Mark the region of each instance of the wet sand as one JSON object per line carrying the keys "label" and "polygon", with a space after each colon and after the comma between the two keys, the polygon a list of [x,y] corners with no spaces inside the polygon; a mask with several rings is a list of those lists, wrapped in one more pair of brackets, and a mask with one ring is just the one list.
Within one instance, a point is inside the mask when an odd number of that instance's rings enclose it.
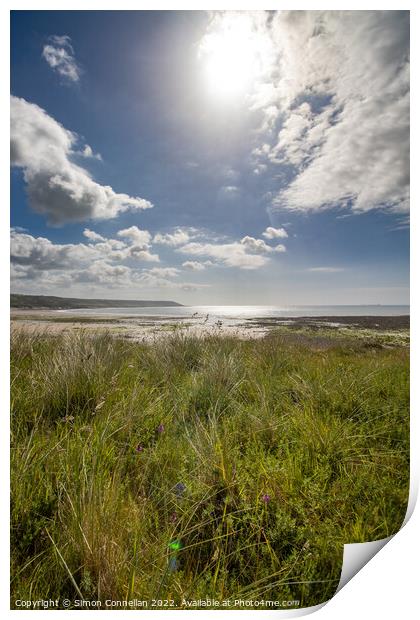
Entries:
{"label": "wet sand", "polygon": [[284,325],[297,329],[304,328],[319,329],[343,327],[345,326],[364,329],[383,330],[398,330],[410,328],[410,315],[400,315],[398,316],[331,316],[276,318],[258,318],[249,319],[250,323],[268,327],[272,327]]}

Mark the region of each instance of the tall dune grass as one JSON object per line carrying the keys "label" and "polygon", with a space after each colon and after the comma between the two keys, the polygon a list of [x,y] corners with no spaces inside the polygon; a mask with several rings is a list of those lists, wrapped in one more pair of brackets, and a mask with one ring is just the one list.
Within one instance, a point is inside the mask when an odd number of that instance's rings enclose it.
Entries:
{"label": "tall dune grass", "polygon": [[171,600],[182,607],[183,601],[198,598],[297,601],[301,607],[316,604],[333,596],[340,576],[343,544],[383,538],[397,531],[405,515],[408,490],[408,350],[401,348],[367,348],[360,342],[321,348],[285,343],[275,332],[259,342],[213,337],[201,339],[176,334],[149,346],[81,332],[62,336],[13,334],[12,343],[12,450],[11,454],[12,518],[12,608],[16,599]]}

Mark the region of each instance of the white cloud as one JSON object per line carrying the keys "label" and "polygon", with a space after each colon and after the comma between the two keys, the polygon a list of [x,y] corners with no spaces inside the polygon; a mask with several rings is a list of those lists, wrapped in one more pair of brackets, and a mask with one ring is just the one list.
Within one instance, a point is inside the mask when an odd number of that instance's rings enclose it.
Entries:
{"label": "white cloud", "polygon": [[[273,21],[273,35],[281,47],[279,92],[283,90],[288,100],[282,102],[288,116],[274,151],[283,150],[284,157],[298,168],[297,176],[285,191],[278,194],[276,203],[283,207],[306,210],[351,204],[354,211],[365,211],[379,207],[403,212],[408,210],[409,132],[408,56],[409,42],[409,12],[378,11],[312,12],[277,14]],[[302,106],[294,112],[293,101],[310,93],[308,101],[312,108],[302,111]],[[323,97],[326,104],[320,112],[313,103],[313,95]]]}
{"label": "white cloud", "polygon": [[160,275],[152,272],[152,270],[144,270],[142,273],[135,276],[135,281],[147,287],[161,289],[159,288],[189,291],[198,290],[204,288],[209,288],[208,284],[193,283],[187,282],[176,282],[167,279],[167,276]]}
{"label": "white cloud", "polygon": [[[85,228],[85,234],[91,243],[67,244],[56,244],[44,237],[37,237],[11,229],[11,277],[12,285],[19,290],[27,290],[30,285],[51,293],[51,287],[72,287],[77,284],[97,286],[122,287],[130,288],[134,287],[194,289],[205,285],[185,282],[172,283],[168,278],[177,277],[180,272],[177,268],[168,267],[164,268],[139,269],[135,263],[123,264],[134,258],[144,261],[159,261],[159,257],[150,253],[148,249],[142,250],[136,246],[128,245],[120,240],[104,238]],[[97,240],[96,236],[101,237],[102,241]]]}
{"label": "white cloud", "polygon": [[250,236],[246,236],[241,239],[240,243],[245,246],[246,250],[252,253],[262,254],[271,252],[272,248],[266,244],[264,240],[260,239],[256,239]]}
{"label": "white cloud", "polygon": [[94,153],[92,149],[89,145],[85,145],[83,150],[81,153],[82,156],[86,158],[90,158],[95,159],[102,161],[102,156],[98,153]]}
{"label": "white cloud", "polygon": [[78,82],[80,79],[81,71],[75,59],[70,37],[66,35],[60,36],[54,35],[49,38],[49,43],[43,47],[42,55],[50,67],[65,79],[71,82]]}
{"label": "white cloud", "polygon": [[103,260],[97,260],[88,267],[87,269],[81,270],[72,274],[75,282],[84,283],[92,283],[101,284],[109,286],[129,286],[133,281],[133,271],[130,267],[123,265],[113,265]]}
{"label": "white cloud", "polygon": [[290,113],[288,117],[284,122],[281,130],[278,135],[278,141],[270,153],[270,160],[280,163],[289,163],[295,165],[299,165],[308,154],[312,144],[306,139],[313,122],[313,116],[311,112],[311,106],[307,103],[303,103],[294,111]]}
{"label": "white cloud", "polygon": [[131,243],[127,250],[127,256],[131,257],[131,258],[148,262],[160,262],[159,255],[150,253],[150,248],[151,234],[146,230],[141,230],[136,226],[132,226],[129,228],[121,230],[116,234],[123,238],[128,239]]}
{"label": "white cloud", "polygon": [[344,271],[344,269],[343,268],[335,267],[313,267],[308,269],[308,271],[312,272],[327,273],[336,273]]}
{"label": "white cloud", "polygon": [[129,239],[131,241],[137,246],[141,246],[144,248],[149,248],[151,239],[151,234],[146,230],[141,230],[136,226],[132,226],[129,228],[118,231],[117,235],[123,238]]}
{"label": "white cloud", "polygon": [[247,248],[245,244],[238,242],[223,244],[200,243],[192,242],[178,249],[177,251],[193,256],[208,256],[216,260],[229,267],[238,267],[244,269],[256,269],[263,266],[268,263],[268,258],[258,255],[247,253]]}
{"label": "white cloud", "polygon": [[53,244],[49,239],[42,237],[34,237],[30,234],[20,233],[12,230],[11,235],[11,260],[14,264],[31,267],[34,270],[49,270],[74,268],[87,263],[92,260],[100,256],[96,249],[96,246],[90,246],[83,244]]}
{"label": "white cloud", "polygon": [[127,210],[143,210],[153,206],[150,202],[142,198],[114,192],[111,187],[98,184],[91,177],[88,171],[72,162],[70,158],[73,152],[72,148],[77,139],[74,133],[67,130],[39,107],[19,98],[11,97],[11,164],[23,169],[30,205],[37,212],[46,216],[50,224],[57,225],[72,221],[82,221],[90,219],[110,219]]}
{"label": "white cloud", "polygon": [[276,252],[282,253],[286,252],[286,246],[285,248],[284,244],[278,244],[278,245],[273,247],[273,251]]}
{"label": "white cloud", "polygon": [[[408,212],[409,203],[409,11],[361,11],[305,11],[249,12],[253,35],[267,39],[267,53],[261,54],[259,70],[247,95],[249,108],[264,113],[259,135],[260,145],[253,150],[255,175],[265,171],[260,165],[287,165],[289,172],[278,184],[273,203],[276,207],[297,210],[317,210],[340,206],[349,206],[358,212],[379,208],[394,212]],[[213,17],[203,40],[220,29],[224,19],[227,25],[236,17],[233,12],[225,12]]]}
{"label": "white cloud", "polygon": [[177,277],[179,273],[179,269],[170,267],[155,267],[146,271],[150,275],[167,278]]}
{"label": "white cloud", "polygon": [[130,246],[128,252],[131,258],[147,262],[160,262],[160,258],[157,254],[153,254],[147,249],[145,249],[141,246]]}
{"label": "white cloud", "polygon": [[[209,286],[205,284],[173,281],[180,273],[178,268],[167,267],[147,269],[140,269],[132,263],[127,265],[123,261],[132,259],[137,246],[128,246],[120,240],[102,238],[100,242],[95,236],[101,236],[85,228],[90,244],[56,244],[44,237],[36,237],[11,229],[11,288],[16,291],[51,294],[61,289],[61,294],[70,294],[70,290],[79,290],[83,294],[89,294],[96,289],[103,294],[104,289],[118,288],[127,290],[134,298],[143,292],[162,289],[186,290],[196,290]],[[137,250],[142,260],[147,261],[150,254],[147,250]]]}
{"label": "white cloud", "polygon": [[31,285],[35,286],[34,293],[44,290],[47,294],[51,294],[52,287],[58,287],[62,286],[67,288],[73,284],[74,280],[72,274],[61,271],[53,271],[33,269],[30,265],[21,265],[12,263],[10,271],[12,290],[21,291],[26,293],[31,291]]}
{"label": "white cloud", "polygon": [[[267,244],[264,240],[255,238],[247,235],[239,241],[227,243],[191,242],[177,249],[176,251],[193,256],[206,256],[210,257],[220,264],[231,267],[237,267],[243,269],[257,269],[265,265],[269,262],[269,258],[262,255],[278,252],[283,252],[287,249],[281,244],[274,247]],[[199,271],[205,268],[204,266],[216,264],[208,260],[203,263],[195,261],[187,261],[182,265],[188,269]]]}
{"label": "white cloud", "polygon": [[169,233],[165,234],[157,233],[154,237],[153,242],[174,247],[187,243],[191,238],[190,233],[184,229],[178,228],[171,234]]}
{"label": "white cloud", "polygon": [[185,261],[182,265],[184,268],[193,271],[200,271],[205,270],[206,267],[205,264],[197,261]]}
{"label": "white cloud", "polygon": [[105,258],[106,260],[121,261],[126,259],[129,255],[129,249],[126,244],[118,240],[112,239],[104,239],[103,243],[98,241],[94,247],[101,257]]}
{"label": "white cloud", "polygon": [[256,239],[250,236],[246,236],[239,242],[246,247],[249,252],[260,254],[259,253],[281,252],[285,252],[287,250],[283,244],[279,244],[276,246],[270,246],[265,243],[262,239]]}
{"label": "white cloud", "polygon": [[[83,243],[75,244],[56,244],[43,237],[34,237],[29,234],[21,233],[12,228],[11,235],[11,261],[13,265],[20,266],[32,273],[36,271],[58,271],[73,272],[77,270],[88,270],[88,275],[92,271],[91,267],[97,262],[110,264],[133,260],[145,262],[159,262],[159,256],[150,253],[149,249],[133,245],[129,245],[117,239],[106,239],[86,228],[84,233],[90,241],[87,245]],[[119,265],[125,268],[121,271],[127,274],[126,265]],[[20,277],[24,277],[22,269]]]}
{"label": "white cloud", "polygon": [[262,234],[263,237],[270,240],[278,238],[286,238],[289,236],[288,235],[287,231],[283,228],[281,228],[267,227],[263,233]]}
{"label": "white cloud", "polygon": [[104,237],[97,233],[89,229],[85,228],[83,232],[83,235],[89,239],[91,241],[96,242],[100,241],[104,241],[106,240]]}

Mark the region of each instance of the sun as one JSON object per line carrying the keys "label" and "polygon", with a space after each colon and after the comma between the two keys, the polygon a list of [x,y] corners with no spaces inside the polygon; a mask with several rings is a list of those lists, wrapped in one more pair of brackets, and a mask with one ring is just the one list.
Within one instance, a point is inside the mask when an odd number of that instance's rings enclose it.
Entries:
{"label": "sun", "polygon": [[204,74],[208,89],[213,96],[224,99],[234,99],[251,91],[255,80],[263,73],[270,53],[270,41],[267,36],[259,31],[250,14],[233,14],[224,14],[213,30],[207,33],[201,42],[199,55],[203,65]]}

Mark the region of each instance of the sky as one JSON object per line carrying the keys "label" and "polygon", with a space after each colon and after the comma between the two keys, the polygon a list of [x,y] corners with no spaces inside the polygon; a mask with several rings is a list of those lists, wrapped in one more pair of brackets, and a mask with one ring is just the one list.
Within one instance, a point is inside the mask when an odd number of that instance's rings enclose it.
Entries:
{"label": "sky", "polygon": [[18,293],[106,298],[171,300],[190,305],[217,304],[284,305],[301,304],[409,304],[409,13],[405,11],[228,11],[12,11],[11,20],[11,290]]}

